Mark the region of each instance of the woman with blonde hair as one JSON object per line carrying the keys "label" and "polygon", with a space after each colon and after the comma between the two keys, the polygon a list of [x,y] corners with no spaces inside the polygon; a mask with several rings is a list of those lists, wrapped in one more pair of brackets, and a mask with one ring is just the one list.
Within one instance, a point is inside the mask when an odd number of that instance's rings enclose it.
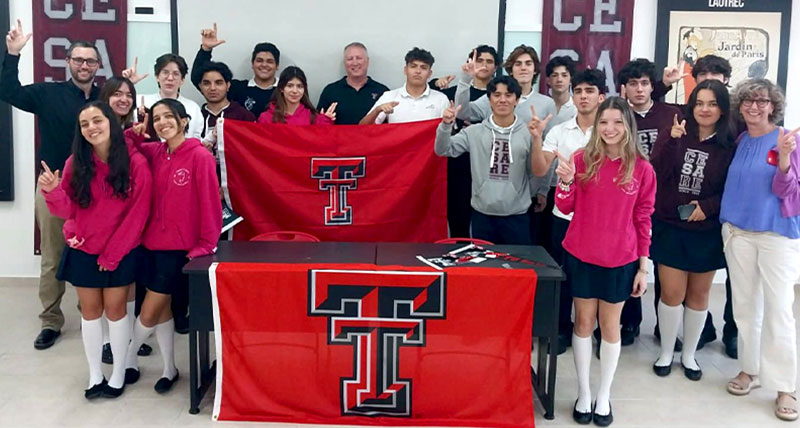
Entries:
{"label": "woman with blonde hair", "polygon": [[790,131],[776,125],[783,117],[785,99],[781,89],[767,79],[753,79],[739,83],[733,93],[733,110],[747,124],[747,130],[741,136],[732,162],[729,168],[721,203],[721,214],[723,247],[730,274],[734,318],[739,328],[738,342],[740,373],[728,382],[727,391],[735,395],[745,395],[759,385],[777,391],[774,413],[781,420],[794,420],[798,419],[798,405],[795,393],[797,374],[796,326],[793,312],[794,286],[800,273],[800,153],[796,149],[800,128]]}
{"label": "woman with blonde hair", "polygon": [[[558,154],[559,164],[556,170],[559,180],[555,202],[560,212],[574,214],[562,246],[567,253],[565,268],[571,280],[575,307],[575,325],[572,342],[578,382],[578,394],[573,413],[576,422],[586,424],[593,420],[597,426],[608,426],[613,420],[610,402],[610,390],[620,353],[620,316],[624,302],[630,296],[641,296],[647,288],[647,259],[649,255],[651,216],[654,210],[656,183],[654,170],[637,143],[635,118],[626,101],[616,96],[605,100],[599,107],[590,139],[584,149],[576,151],[570,159]],[[598,316],[602,334],[600,349],[601,380],[594,407],[592,406],[589,376],[592,350],[591,336]]]}

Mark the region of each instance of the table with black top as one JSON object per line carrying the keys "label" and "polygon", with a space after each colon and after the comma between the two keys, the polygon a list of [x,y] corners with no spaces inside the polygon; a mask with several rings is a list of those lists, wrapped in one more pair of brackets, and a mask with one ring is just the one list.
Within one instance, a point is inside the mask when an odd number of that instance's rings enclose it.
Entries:
{"label": "table with black top", "polygon": [[[201,400],[215,378],[215,363],[210,361],[210,335],[214,328],[211,291],[209,284],[208,268],[216,262],[259,263],[367,263],[382,266],[427,266],[415,256],[438,257],[465,244],[376,243],[298,242],[256,242],[220,241],[216,255],[196,258],[183,267],[190,280],[189,318],[190,360],[190,414],[198,413]],[[512,260],[490,259],[472,266],[515,269],[524,268],[535,269],[537,279],[532,334],[538,344],[537,363],[531,370],[532,385],[544,408],[544,418],[554,419],[554,407],[558,341],[558,328],[560,285],[565,276],[557,264],[542,247],[534,246],[497,245],[488,247],[497,252],[507,253],[528,261],[524,263],[518,263]]]}

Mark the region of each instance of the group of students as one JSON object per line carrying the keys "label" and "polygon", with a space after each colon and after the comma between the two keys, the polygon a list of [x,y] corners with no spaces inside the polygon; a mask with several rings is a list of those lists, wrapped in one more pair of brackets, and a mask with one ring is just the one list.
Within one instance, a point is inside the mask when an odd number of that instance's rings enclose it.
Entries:
{"label": "group of students", "polygon": [[[730,63],[711,54],[696,61],[691,75],[697,83],[686,106],[673,106],[657,101],[682,75],[678,68],[666,68],[659,82],[652,62],[640,58],[627,64],[617,75],[623,97],[607,96],[606,75],[597,69],[578,70],[569,57],[554,57],[544,66],[551,97],[533,90],[542,66],[534,48],[518,45],[503,64],[507,76],[494,77],[501,60],[494,48],[482,44],[469,53],[454,88],[449,86],[454,75],[432,80],[433,55],[416,47],[405,55],[406,84],[393,91],[369,78],[366,46],[354,42],[343,49],[346,76],[324,88],[317,107],[310,102],[305,74],[296,66],[285,67],[276,80],[281,53],[272,43],[259,43],[252,52],[253,79],[236,81],[227,65],[211,60],[211,51],[225,42],[217,38],[217,28],[204,29],[190,78],[206,99],[202,107],[179,94],[189,67],[180,55],[166,54],[158,58],[154,69],[160,92],[137,99],[135,84],[143,78],[134,67],[107,81],[101,91],[93,84],[100,53],[88,42],[75,42],[66,53],[71,77],[67,82],[19,85],[17,63],[28,38],[19,24],[9,32],[0,83],[0,99],[40,117],[42,171],[37,188],[37,221],[42,231],[42,330],[33,345],[42,350],[54,344],[64,320],[59,307],[65,279],[77,287],[82,315],[82,332],[90,376],[86,398],[120,396],[126,384],[139,380],[136,358],[145,339],[155,331],[165,368],[154,389],[167,392],[178,377],[172,350],[175,306],[187,279],[179,272],[188,259],[213,252],[222,227],[219,188],[213,155],[220,118],[303,125],[396,123],[441,118],[433,151],[448,158],[448,219],[452,236],[470,236],[501,244],[544,244],[568,274],[561,293],[560,348],[572,347],[579,387],[572,415],[578,423],[611,424],[610,391],[622,345],[633,342],[641,322],[641,295],[647,290],[648,258],[656,265],[657,331],[663,349],[652,367],[657,376],[670,374],[675,350],[682,350],[680,363],[687,378],[698,381],[703,374],[694,357],[709,323],[708,298],[714,271],[728,266],[729,280],[726,310],[726,353],[739,359],[741,372],[726,385],[730,394],[743,395],[761,384],[778,392],[774,413],[781,419],[796,420],[796,334],[792,308],[794,283],[800,273],[800,156],[797,133],[780,127],[785,103],[781,89],[766,79],[745,80],[729,93]],[[589,385],[593,330],[598,339],[602,381],[593,403]],[[101,372],[104,313],[114,366],[108,382]],[[134,322],[133,283],[148,289]],[[683,346],[676,336],[683,320]]]}

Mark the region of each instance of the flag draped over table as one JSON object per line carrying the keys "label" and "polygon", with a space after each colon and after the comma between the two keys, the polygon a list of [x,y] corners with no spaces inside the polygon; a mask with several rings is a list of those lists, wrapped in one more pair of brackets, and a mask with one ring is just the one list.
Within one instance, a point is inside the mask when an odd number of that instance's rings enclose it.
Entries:
{"label": "flag draped over table", "polygon": [[217,364],[217,384],[213,417],[219,420],[352,425],[425,426],[465,426],[525,428],[534,427],[532,386],[530,379],[531,332],[536,275],[533,269],[449,268],[442,272],[421,268],[375,266],[371,264],[296,264],[222,263],[212,265],[209,274],[214,309]]}
{"label": "flag draped over table", "polygon": [[261,233],[282,230],[309,232],[324,241],[383,241],[430,242],[446,237],[446,163],[444,158],[437,157],[433,150],[437,120],[402,124],[323,126],[290,126],[279,124],[259,124],[225,120],[219,140],[223,186],[227,186],[232,209],[246,219],[234,228],[235,239],[249,239]]}

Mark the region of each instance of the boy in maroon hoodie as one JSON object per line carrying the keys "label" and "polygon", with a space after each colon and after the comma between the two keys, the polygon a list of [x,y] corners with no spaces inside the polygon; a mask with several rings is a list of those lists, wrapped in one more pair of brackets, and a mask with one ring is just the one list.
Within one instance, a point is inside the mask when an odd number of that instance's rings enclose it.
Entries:
{"label": "boy in maroon hoodie", "polygon": [[[48,208],[53,215],[65,219],[63,234],[67,245],[63,253],[56,278],[69,282],[76,287],[81,309],[81,332],[89,368],[89,385],[84,394],[85,398],[118,397],[124,390],[124,360],[131,334],[130,322],[126,315],[126,306],[129,287],[134,282],[136,269],[136,254],[150,210],[151,194],[151,173],[143,156],[127,145],[120,126],[113,111],[106,103],[94,101],[81,108],[78,117],[78,129],[72,147],[72,155],[65,161],[63,177],[59,182],[59,170],[52,173],[47,164],[42,160],[44,171],[38,181]],[[103,338],[102,315],[104,311],[107,317],[111,349],[116,356],[111,377],[107,383],[101,369]]]}
{"label": "boy in maroon hoodie", "polygon": [[139,377],[136,350],[154,330],[164,363],[162,376],[155,385],[155,390],[160,393],[168,392],[179,376],[174,361],[174,323],[170,306],[171,295],[179,289],[188,288],[188,279],[182,272],[183,265],[191,258],[214,253],[221,232],[222,212],[213,156],[203,146],[199,139],[192,138],[186,139],[184,135],[189,118],[182,104],[175,100],[166,98],[154,103],[152,110],[154,127],[158,137],[166,142],[145,143],[148,115],[143,122],[125,133],[150,163],[154,186],[151,216],[144,233],[140,281],[147,287],[147,293],[135,325],[126,363],[125,383],[135,383]]}

